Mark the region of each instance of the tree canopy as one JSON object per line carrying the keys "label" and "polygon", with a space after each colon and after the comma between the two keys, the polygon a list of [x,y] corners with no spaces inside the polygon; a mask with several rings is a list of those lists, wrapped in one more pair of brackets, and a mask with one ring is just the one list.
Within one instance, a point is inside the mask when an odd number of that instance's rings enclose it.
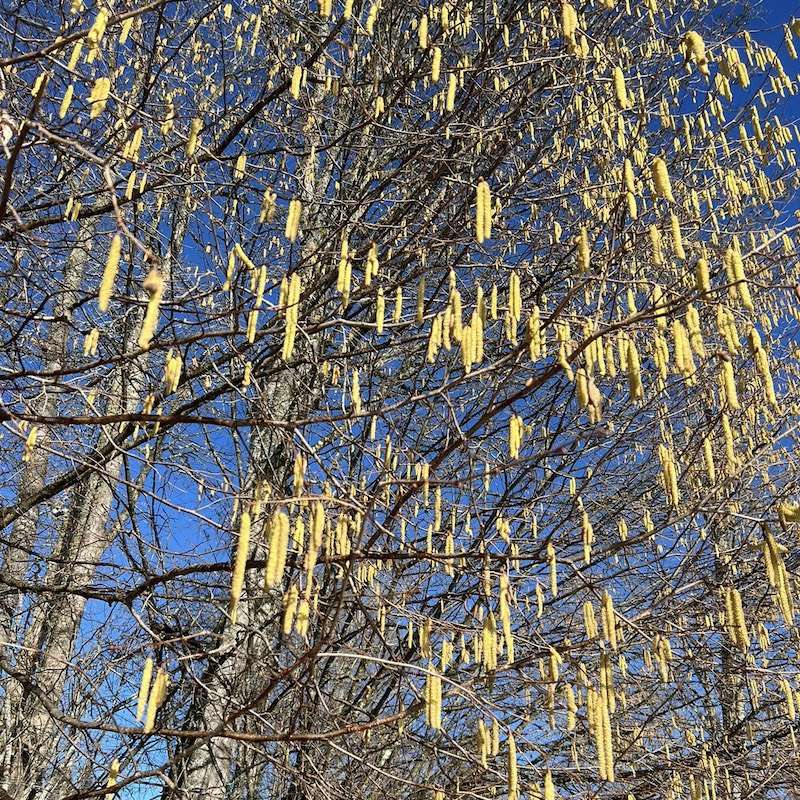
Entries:
{"label": "tree canopy", "polygon": [[431,4],[401,0],[3,0],[0,28],[0,686],[0,783],[3,800],[159,799],[336,800],[550,800],[580,798],[731,800],[796,796],[798,713],[798,404],[797,127],[790,121],[799,20],[763,21],[763,8],[735,0],[445,0]]}

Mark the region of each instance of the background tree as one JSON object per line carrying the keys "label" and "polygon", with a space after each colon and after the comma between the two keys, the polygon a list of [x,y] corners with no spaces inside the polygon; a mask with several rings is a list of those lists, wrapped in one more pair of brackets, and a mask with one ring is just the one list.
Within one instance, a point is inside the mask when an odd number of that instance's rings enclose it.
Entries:
{"label": "background tree", "polygon": [[506,798],[607,797],[731,798],[785,796],[797,785],[796,495],[797,313],[795,126],[781,121],[781,105],[798,87],[786,70],[797,24],[787,19],[779,54],[743,30],[758,9],[736,2],[450,2],[262,2],[6,0],[0,25],[2,92],[0,392],[4,456],[0,473],[0,661],[2,790],[14,800],[70,800],[107,795],[174,798]]}

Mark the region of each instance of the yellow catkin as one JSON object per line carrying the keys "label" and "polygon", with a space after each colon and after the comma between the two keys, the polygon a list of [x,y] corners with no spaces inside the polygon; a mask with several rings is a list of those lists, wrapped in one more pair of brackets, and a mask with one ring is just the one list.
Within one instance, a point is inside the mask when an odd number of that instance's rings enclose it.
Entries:
{"label": "yellow catkin", "polygon": [[455,73],[451,73],[449,77],[445,105],[445,109],[448,113],[454,111],[457,82],[457,78]]}
{"label": "yellow catkin", "polygon": [[288,548],[290,524],[288,515],[283,510],[275,513],[271,521],[269,535],[269,549],[265,579],[266,588],[273,588],[279,585],[282,579],[285,566]]}
{"label": "yellow catkin", "polygon": [[591,640],[597,638],[598,632],[594,608],[590,600],[586,600],[583,605],[583,614],[584,626],[587,639]]}
{"label": "yellow catkin", "polygon": [[490,611],[485,619],[482,631],[481,639],[483,664],[487,672],[494,672],[497,668],[497,630],[496,619],[493,612]]}
{"label": "yellow catkin", "polygon": [[283,597],[283,612],[282,628],[283,634],[288,636],[293,629],[299,600],[299,591],[296,584],[292,584]]}
{"label": "yellow catkin", "polygon": [[[117,777],[118,777],[120,769],[120,762],[116,759],[114,759],[109,770],[106,786],[107,789],[115,786]],[[105,794],[105,800],[113,800],[115,795],[114,792],[109,792]]]}
{"label": "yellow catkin", "polygon": [[716,481],[716,472],[714,460],[712,443],[710,438],[706,437],[703,442],[703,458],[707,476],[710,484],[714,485]]}
{"label": "yellow catkin", "polygon": [[299,100],[302,80],[302,67],[299,65],[295,65],[292,73],[290,85],[290,94],[295,100]]}
{"label": "yellow catkin", "polygon": [[487,182],[482,179],[478,182],[476,193],[476,220],[475,227],[477,240],[480,244],[491,238],[492,230],[491,192]]}
{"label": "yellow catkin", "polygon": [[556,794],[551,770],[549,769],[545,772],[544,785],[544,800],[556,800]]}
{"label": "yellow catkin", "polygon": [[59,118],[64,119],[67,114],[71,104],[74,93],[74,84],[71,83],[66,89],[59,108]]}
{"label": "yellow catkin", "polygon": [[351,382],[351,404],[352,410],[355,415],[360,415],[362,410],[359,373],[357,369],[354,369],[352,373]]}
{"label": "yellow catkin", "polygon": [[153,659],[148,657],[145,661],[142,673],[137,699],[136,721],[141,721],[145,711],[151,683],[153,668]]}
{"label": "yellow catkin", "polygon": [[478,725],[477,738],[480,762],[484,768],[488,768],[488,758],[490,751],[490,738],[489,733],[483,720],[478,720]]}
{"label": "yellow catkin", "polygon": [[664,161],[661,157],[655,157],[652,163],[651,168],[653,183],[656,195],[673,203],[674,199],[670,180],[666,165]]}
{"label": "yellow catkin", "polygon": [[682,236],[680,223],[676,214],[672,213],[670,216],[671,234],[675,257],[681,260],[685,260],[686,256]]}
{"label": "yellow catkin", "polygon": [[579,272],[583,273],[589,269],[590,263],[590,248],[587,230],[585,226],[581,226],[576,242],[577,246],[577,264]]}
{"label": "yellow catkin", "polygon": [[640,363],[637,349],[633,341],[628,341],[626,351],[626,364],[629,386],[629,392],[632,400],[643,400],[643,388],[641,380]]}
{"label": "yellow catkin", "polygon": [[557,579],[557,562],[554,545],[549,541],[546,548],[546,552],[549,569],[550,584],[551,596],[556,597],[558,592]]}
{"label": "yellow catkin", "polygon": [[378,290],[376,301],[376,331],[380,336],[384,330],[385,304],[385,300],[383,288],[381,286]]}
{"label": "yellow catkin", "polygon": [[148,698],[147,705],[147,711],[143,729],[146,734],[153,730],[158,709],[162,704],[166,694],[168,678],[166,672],[161,666],[157,672],[156,677],[152,684]]}
{"label": "yellow catkin", "polygon": [[121,252],[122,239],[120,234],[116,233],[112,239],[98,294],[98,307],[101,312],[107,311],[115,279],[117,275]]}
{"label": "yellow catkin", "polygon": [[424,14],[420,20],[417,29],[418,45],[420,49],[425,50],[428,46],[428,15]]}
{"label": "yellow catkin", "polygon": [[434,667],[430,667],[426,680],[424,697],[425,703],[426,723],[432,728],[436,730],[441,729],[442,696],[441,681],[441,677]]}
{"label": "yellow catkin", "polygon": [[100,9],[87,34],[86,40],[90,47],[90,56],[86,59],[89,63],[93,62],[98,46],[105,33],[109,16],[109,12],[105,9]]}
{"label": "yellow catkin", "polygon": [[575,8],[568,2],[564,2],[561,7],[561,19],[562,35],[570,51],[574,52],[577,48],[576,34],[578,25],[578,17]]}
{"label": "yellow catkin", "polygon": [[510,665],[515,659],[514,642],[511,624],[510,606],[511,592],[510,584],[508,575],[504,574],[500,579],[499,607],[501,623],[504,637],[507,662]]}
{"label": "yellow catkin", "polygon": [[616,626],[616,618],[612,596],[606,591],[604,591],[602,602],[602,618],[604,637],[609,643],[609,645],[614,652],[618,649],[618,644]]}
{"label": "yellow catkin", "polygon": [[299,231],[300,220],[302,212],[302,205],[300,199],[294,198],[290,201],[285,228],[285,236],[291,242],[296,241]]}
{"label": "yellow catkin", "polygon": [[73,47],[70,58],[67,65],[67,69],[71,71],[75,69],[81,56],[83,45],[83,39],[77,41]]}
{"label": "yellow catkin", "polygon": [[796,710],[796,705],[794,692],[788,680],[781,678],[780,683],[786,702],[786,712],[788,717],[791,721],[795,720],[797,715]]}
{"label": "yellow catkin", "polygon": [[508,767],[507,771],[508,781],[508,790],[507,794],[508,800],[518,800],[519,796],[517,761],[515,740],[513,735],[510,731],[507,738],[508,756],[507,763]]}
{"label": "yellow catkin", "polygon": [[755,308],[749,289],[744,269],[744,264],[742,256],[738,246],[732,246],[729,251],[730,265],[732,273],[732,277],[735,282],[737,292],[742,305],[747,310],[753,312]]}
{"label": "yellow catkin", "polygon": [[687,63],[695,63],[702,74],[708,78],[709,74],[708,61],[705,44],[701,36],[697,32],[689,30],[684,36],[683,43],[685,50],[685,55]]}
{"label": "yellow catkin", "polygon": [[630,107],[630,103],[626,86],[624,74],[622,70],[619,66],[615,66],[613,70],[613,80],[615,95],[618,104],[621,109],[627,109]]}
{"label": "yellow catkin", "polygon": [[744,651],[748,649],[750,644],[748,631],[744,614],[741,595],[735,587],[726,587],[725,592],[726,617],[729,627],[729,633],[732,640],[738,647]]}
{"label": "yellow catkin", "polygon": [[122,24],[121,29],[118,40],[120,44],[125,44],[129,36],[132,29],[135,18],[134,16],[129,16]]}
{"label": "yellow catkin", "polygon": [[723,387],[726,404],[731,409],[740,409],[740,404],[738,398],[732,362],[727,358],[721,359],[721,379]]}
{"label": "yellow catkin", "polygon": [[156,268],[152,268],[143,282],[143,286],[149,297],[138,341],[138,346],[143,349],[149,349],[158,320],[160,304],[162,297],[164,286],[163,278]]}
{"label": "yellow catkin", "polygon": [[431,79],[433,83],[438,83],[440,78],[442,53],[441,48],[437,46],[433,50],[431,72]]}
{"label": "yellow catkin", "polygon": [[94,119],[101,115],[105,109],[109,97],[111,85],[109,77],[98,77],[95,82],[88,99],[90,106],[90,119]]}
{"label": "yellow catkin", "polygon": [[251,526],[251,519],[249,511],[244,511],[241,515],[238,541],[233,572],[232,581],[229,612],[232,624],[236,624],[238,605],[244,584],[245,570],[248,556]]}
{"label": "yellow catkin", "polygon": [[194,155],[198,148],[200,139],[199,134],[203,124],[201,118],[194,118],[191,122],[185,150],[187,156],[191,158]]}
{"label": "yellow catkin", "polygon": [[293,354],[296,337],[297,324],[299,312],[299,302],[302,289],[301,280],[299,274],[294,272],[288,282],[288,287],[285,302],[285,310],[286,324],[282,354],[283,361],[289,361]]}

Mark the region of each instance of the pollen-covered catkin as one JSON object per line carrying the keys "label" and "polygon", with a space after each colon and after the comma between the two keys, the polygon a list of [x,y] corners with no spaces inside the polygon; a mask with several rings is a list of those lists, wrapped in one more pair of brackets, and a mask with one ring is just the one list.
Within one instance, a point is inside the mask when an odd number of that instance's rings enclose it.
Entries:
{"label": "pollen-covered catkin", "polygon": [[514,663],[515,658],[514,641],[511,624],[510,604],[511,596],[511,591],[509,578],[507,574],[503,574],[500,578],[499,605],[499,609],[501,622],[505,644],[506,655],[508,664]]}
{"label": "pollen-covered catkin", "polygon": [[109,97],[111,85],[109,77],[98,77],[95,82],[88,99],[90,106],[90,119],[94,119],[100,116],[105,109]]}
{"label": "pollen-covered catkin", "polygon": [[441,676],[432,665],[429,669],[426,680],[424,697],[425,705],[426,723],[435,730],[441,729],[442,701],[442,693]]}
{"label": "pollen-covered catkin", "polygon": [[295,242],[298,236],[300,222],[302,211],[302,203],[297,197],[290,200],[285,228],[285,236],[291,242]]}
{"label": "pollen-covered catkin", "polygon": [[585,226],[581,226],[577,239],[577,264],[579,272],[583,273],[589,269],[590,263],[590,248],[587,229]]}
{"label": "pollen-covered catkin", "polygon": [[283,634],[288,636],[293,629],[299,600],[299,591],[296,584],[292,584],[284,595],[283,600],[283,612],[282,628]]}
{"label": "pollen-covered catkin", "polygon": [[728,630],[731,640],[743,651],[747,651],[750,644],[749,635],[744,614],[742,600],[740,592],[734,587],[727,586],[724,591],[725,596],[726,620],[728,626]]}
{"label": "pollen-covered catkin", "polygon": [[245,569],[248,556],[251,526],[251,519],[249,511],[243,511],[241,515],[238,541],[234,566],[232,581],[229,613],[232,624],[236,625],[238,605],[244,584]]}
{"label": "pollen-covered catkin", "polygon": [[159,667],[155,679],[152,684],[149,694],[147,704],[147,710],[143,729],[144,733],[148,733],[153,730],[155,723],[155,719],[158,709],[162,704],[166,696],[168,680],[167,672],[163,667]]}
{"label": "pollen-covered catkin", "polygon": [[150,270],[142,285],[149,297],[138,341],[138,346],[143,349],[149,349],[158,320],[160,304],[164,287],[164,281],[159,271],[155,267]]}
{"label": "pollen-covered catkin", "polygon": [[455,105],[455,100],[457,85],[457,78],[455,73],[451,72],[449,76],[445,105],[445,109],[448,113],[453,112]]}
{"label": "pollen-covered catkin", "polygon": [[[115,759],[112,762],[107,779],[106,784],[107,789],[114,787],[116,784],[116,780],[119,774],[120,768],[120,764],[119,760]],[[114,796],[114,792],[109,792],[105,794],[105,800],[113,800]]]}
{"label": "pollen-covered catkin", "polygon": [[200,139],[199,133],[203,126],[202,118],[193,118],[190,124],[189,134],[187,139],[185,151],[187,157],[191,158],[196,152],[199,145]]}
{"label": "pollen-covered catkin", "polygon": [[544,800],[556,800],[556,795],[551,770],[549,769],[545,772],[544,785]]}
{"label": "pollen-covered catkin", "polygon": [[731,409],[735,410],[740,408],[732,362],[728,357],[721,359],[721,380],[726,404]]}
{"label": "pollen-covered catkin", "polygon": [[483,178],[478,182],[476,194],[476,226],[475,224],[477,242],[482,243],[491,238],[492,232],[492,223],[491,194],[488,184]]}
{"label": "pollen-covered catkin", "polygon": [[433,83],[438,83],[440,78],[442,53],[441,48],[437,46],[433,49],[431,73],[431,79]]}
{"label": "pollen-covered catkin", "polygon": [[507,771],[508,781],[508,789],[507,794],[508,800],[518,800],[519,796],[518,775],[516,749],[515,740],[513,735],[510,731],[507,738],[508,756],[508,767]]}
{"label": "pollen-covered catkin", "polygon": [[74,93],[74,84],[72,82],[66,89],[59,108],[59,118],[63,119],[66,117],[72,101]]}
{"label": "pollen-covered catkin", "polygon": [[685,50],[686,61],[695,63],[702,74],[707,77],[710,75],[705,44],[702,38],[696,31],[690,30],[684,36],[683,43]]}
{"label": "pollen-covered catkin", "polygon": [[292,72],[290,87],[290,95],[296,100],[298,100],[300,96],[302,77],[302,67],[299,65],[295,65]]}
{"label": "pollen-covered catkin", "polygon": [[618,650],[618,643],[616,625],[616,618],[612,596],[605,590],[602,597],[601,616],[604,637],[613,651]]}
{"label": "pollen-covered catkin", "polygon": [[107,312],[114,283],[117,275],[121,253],[122,239],[120,234],[116,233],[113,237],[111,243],[98,294],[98,307],[101,312]]}
{"label": "pollen-covered catkin", "polygon": [[283,361],[289,361],[293,354],[296,337],[297,324],[299,313],[299,304],[302,287],[300,276],[297,272],[293,272],[288,282],[288,286],[285,299],[285,314],[286,324],[282,354]]}
{"label": "pollen-covered catkin", "polygon": [[273,516],[270,524],[269,537],[269,550],[265,578],[265,584],[268,589],[278,586],[282,579],[285,566],[288,548],[290,525],[289,517],[284,511],[278,511]]}
{"label": "pollen-covered catkin", "polygon": [[630,108],[630,103],[626,86],[624,74],[622,70],[619,66],[615,66],[613,70],[613,81],[616,100],[620,108],[624,110]]}
{"label": "pollen-covered catkin", "polygon": [[149,694],[153,668],[153,659],[149,656],[145,661],[142,673],[137,699],[136,721],[141,721],[145,711]]}
{"label": "pollen-covered catkin", "polygon": [[578,17],[575,8],[568,2],[563,2],[561,8],[561,19],[562,35],[571,53],[578,49],[576,35],[578,24]]}
{"label": "pollen-covered catkin", "polygon": [[644,395],[641,377],[640,364],[638,352],[635,344],[632,340],[628,340],[626,350],[626,364],[629,386],[629,392],[632,400],[642,400]]}
{"label": "pollen-covered catkin", "polygon": [[671,183],[666,164],[661,157],[655,157],[652,162],[651,169],[654,187],[656,195],[671,202],[675,200],[672,190]]}

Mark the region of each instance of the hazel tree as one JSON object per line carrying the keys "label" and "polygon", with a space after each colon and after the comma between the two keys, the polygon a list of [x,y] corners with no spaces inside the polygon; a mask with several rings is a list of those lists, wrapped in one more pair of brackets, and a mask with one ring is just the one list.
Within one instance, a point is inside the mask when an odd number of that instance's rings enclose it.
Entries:
{"label": "hazel tree", "polygon": [[794,796],[798,782],[798,460],[798,178],[791,108],[799,21],[787,18],[765,31],[758,7],[735,0],[513,0],[375,1],[21,0],[7,5],[0,26],[0,415],[3,455],[0,470],[0,787],[3,800],[79,800],[83,798],[418,798],[446,800],[594,798],[724,800]]}

